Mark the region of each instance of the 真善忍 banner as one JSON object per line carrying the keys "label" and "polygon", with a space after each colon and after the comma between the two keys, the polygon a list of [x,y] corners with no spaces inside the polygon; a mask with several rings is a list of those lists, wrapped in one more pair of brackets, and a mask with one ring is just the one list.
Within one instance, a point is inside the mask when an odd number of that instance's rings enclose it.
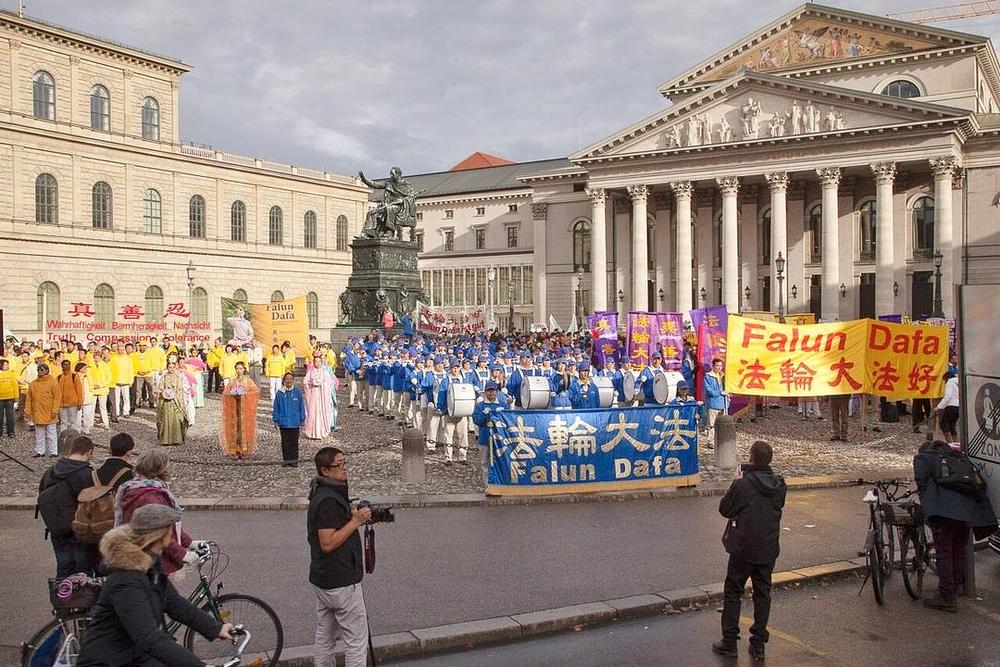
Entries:
{"label": "\u771f\u5584\u5fcd banner", "polygon": [[693,485],[698,482],[698,473],[696,403],[647,406],[639,408],[576,410],[521,410],[497,412],[493,416],[490,441],[491,452],[486,491],[487,495],[531,495],[622,490]]}
{"label": "\u771f\u5584\u5fcd banner", "polygon": [[893,399],[938,397],[943,395],[943,375],[947,367],[948,327],[923,324],[898,324],[867,319],[833,323],[800,325],[775,323],[730,316],[727,336],[726,389],[737,394],[798,397],[864,393]]}

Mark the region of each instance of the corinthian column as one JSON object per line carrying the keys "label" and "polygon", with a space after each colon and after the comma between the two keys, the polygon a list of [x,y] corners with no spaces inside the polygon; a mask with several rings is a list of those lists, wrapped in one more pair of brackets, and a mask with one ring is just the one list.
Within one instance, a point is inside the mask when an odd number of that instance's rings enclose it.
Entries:
{"label": "corinthian column", "polygon": [[770,187],[771,197],[771,235],[770,258],[772,269],[770,273],[772,304],[788,304],[787,294],[779,294],[779,290],[785,291],[785,285],[789,282],[787,270],[785,274],[786,281],[778,282],[776,272],[773,268],[779,252],[787,262],[788,258],[787,237],[787,203],[786,199],[789,180],[787,172],[776,172],[764,175]]}
{"label": "corinthian column", "polygon": [[674,309],[679,312],[686,312],[692,310],[692,249],[691,220],[691,202],[693,189],[691,181],[679,181],[671,184],[676,204],[676,270],[675,285],[676,289]]}
{"label": "corinthian column", "polygon": [[628,191],[632,201],[632,297],[631,310],[640,311],[648,311],[648,264],[647,249],[648,245],[647,212],[647,204],[648,190],[645,185],[628,186]]}
{"label": "corinthian column", "polygon": [[590,188],[585,191],[592,202],[591,249],[592,294],[594,312],[604,311],[608,309],[607,274],[606,215],[606,191],[602,188]]}
{"label": "corinthian column", "polygon": [[883,162],[870,165],[876,181],[876,283],[875,288],[876,316],[895,313],[895,298],[893,286],[895,279],[894,239],[893,189],[896,168],[894,162]]}
{"label": "corinthian column", "polygon": [[740,311],[739,280],[740,264],[739,266],[737,214],[739,179],[735,177],[725,177],[716,179],[722,195],[723,212],[722,229],[722,251],[723,255],[722,268],[723,272],[722,285],[722,300],[729,313],[736,313]]}
{"label": "corinthian column", "polygon": [[839,303],[840,299],[839,288],[841,282],[839,267],[839,221],[838,190],[841,174],[840,168],[824,168],[816,170],[822,187],[822,267],[821,318],[825,321],[835,321],[839,319]]}
{"label": "corinthian column", "polygon": [[934,178],[934,209],[935,213],[934,228],[934,237],[935,251],[942,254],[941,277],[943,313],[953,315],[952,303],[953,299],[954,252],[953,245],[952,184],[954,171],[959,166],[957,160],[951,156],[930,159],[930,163]]}

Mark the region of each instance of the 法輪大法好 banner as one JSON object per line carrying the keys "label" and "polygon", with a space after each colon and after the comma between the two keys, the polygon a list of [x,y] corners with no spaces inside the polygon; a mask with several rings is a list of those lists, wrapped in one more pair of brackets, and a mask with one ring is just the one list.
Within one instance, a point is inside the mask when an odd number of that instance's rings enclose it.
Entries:
{"label": "\u6cd5\u8f2a\u5927\u6cd5\u597d banner", "polygon": [[864,393],[895,399],[937,397],[943,394],[942,378],[947,366],[948,332],[946,327],[922,324],[899,324],[866,319],[835,323],[800,325],[772,323],[730,316],[727,339],[726,390],[737,394],[798,397]]}
{"label": "\u6cd5\u8f2a\u5927\u6cd5\u597d banner", "polygon": [[533,495],[650,488],[694,485],[698,480],[696,403],[621,409],[565,410],[515,410],[496,413],[491,431],[491,459],[486,492],[490,495]]}

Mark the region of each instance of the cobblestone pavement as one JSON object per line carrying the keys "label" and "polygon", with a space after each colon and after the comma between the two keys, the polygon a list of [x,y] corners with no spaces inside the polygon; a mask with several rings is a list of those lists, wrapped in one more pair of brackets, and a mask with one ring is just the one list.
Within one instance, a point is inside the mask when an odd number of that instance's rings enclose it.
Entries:
{"label": "cobblestone pavement", "polygon": [[[345,450],[350,458],[352,495],[474,493],[483,490],[482,473],[476,464],[445,466],[442,452],[428,455],[426,482],[414,486],[400,482],[402,428],[393,422],[342,406],[338,430],[322,441],[300,440],[301,466],[294,468],[280,467],[280,439],[271,421],[269,400],[261,400],[258,418],[258,446],[253,456],[239,463],[223,459],[218,442],[220,403],[218,397],[210,394],[205,407],[197,410],[197,422],[189,431],[186,445],[166,448],[174,464],[172,486],[178,496],[189,498],[218,497],[276,497],[305,494],[314,471],[309,461],[321,446],[332,445]],[[745,460],[750,444],[757,439],[766,439],[775,447],[775,466],[786,476],[861,474],[867,471],[908,470],[921,437],[912,433],[908,420],[895,424],[882,424],[880,433],[861,433],[857,421],[852,422],[850,442],[829,442],[830,421],[800,421],[794,407],[781,406],[753,424],[745,417],[738,426],[738,444],[741,460]],[[33,467],[32,473],[0,457],[0,496],[32,495],[48,459],[32,459],[34,435],[20,423],[14,440],[0,439],[2,450]],[[112,432],[128,430],[136,440],[141,451],[156,447],[155,413],[143,407],[110,431],[96,426],[91,435],[98,447],[95,460],[104,459]],[[701,448],[702,481],[720,481],[732,478],[732,473],[714,467],[714,451]],[[479,452],[473,448],[469,455],[470,461],[478,460]],[[341,405],[346,406],[346,395],[340,396]]]}

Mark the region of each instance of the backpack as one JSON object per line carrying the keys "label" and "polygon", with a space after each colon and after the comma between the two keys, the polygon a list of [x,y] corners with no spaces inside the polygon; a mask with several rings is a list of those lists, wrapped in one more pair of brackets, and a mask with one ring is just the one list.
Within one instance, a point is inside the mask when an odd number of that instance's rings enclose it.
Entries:
{"label": "backpack", "polygon": [[936,452],[939,459],[939,465],[932,469],[932,475],[935,481],[940,486],[967,495],[974,495],[984,490],[986,485],[982,477],[965,452],[954,450],[950,446],[946,447],[939,447]]}
{"label": "backpack", "polygon": [[72,522],[72,530],[82,542],[90,544],[99,543],[104,534],[114,527],[114,517],[115,483],[132,469],[126,467],[122,467],[111,479],[107,485],[102,485],[96,471],[92,471],[93,485],[82,490],[78,497],[78,503]]}
{"label": "backpack", "polygon": [[51,467],[43,475],[41,482],[41,488],[36,503],[35,518],[41,517],[48,533],[54,537],[62,537],[70,534],[74,531],[72,525],[77,506],[77,501],[66,479],[56,479]]}

